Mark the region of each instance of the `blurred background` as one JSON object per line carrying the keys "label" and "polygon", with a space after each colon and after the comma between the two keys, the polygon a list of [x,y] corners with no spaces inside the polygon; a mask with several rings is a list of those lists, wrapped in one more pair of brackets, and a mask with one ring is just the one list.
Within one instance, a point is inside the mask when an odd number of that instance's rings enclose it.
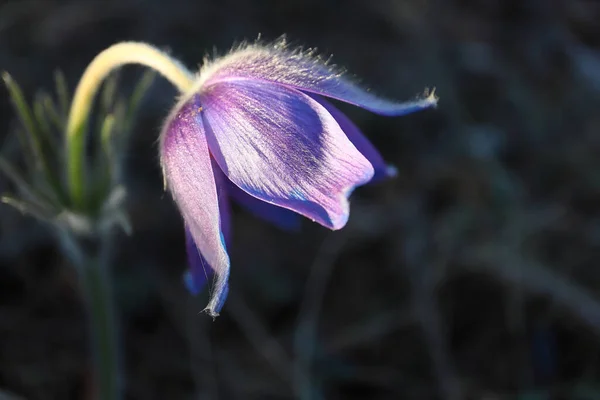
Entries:
{"label": "blurred background", "polygon": [[[54,70],[64,70],[71,90],[93,56],[116,41],[143,40],[168,50],[192,68],[207,54],[222,54],[241,40],[273,40],[285,33],[291,43],[315,48],[362,79],[375,93],[406,101],[434,85],[440,98],[439,108],[401,118],[388,118],[340,105],[399,171],[397,179],[361,188],[353,193],[351,218],[346,228],[334,233],[306,220],[298,232],[284,232],[235,207],[230,298],[216,322],[200,312],[206,304],[206,292],[193,299],[180,279],[186,266],[182,221],[169,195],[163,192],[156,145],[159,132],[177,92],[159,76],[146,96],[137,119],[125,168],[133,235],[118,234],[114,273],[126,371],[127,399],[574,399],[600,399],[600,22],[600,2],[593,0],[219,0],[22,0],[0,2],[0,70],[9,71],[30,99],[38,89],[52,90]],[[0,209],[0,399],[89,399],[91,371],[86,318],[76,276],[60,253],[49,228],[3,205]],[[5,89],[0,92],[0,139],[10,143],[19,124]],[[134,65],[123,70],[118,91],[129,94],[143,71]],[[0,192],[11,188],[0,180]]]}

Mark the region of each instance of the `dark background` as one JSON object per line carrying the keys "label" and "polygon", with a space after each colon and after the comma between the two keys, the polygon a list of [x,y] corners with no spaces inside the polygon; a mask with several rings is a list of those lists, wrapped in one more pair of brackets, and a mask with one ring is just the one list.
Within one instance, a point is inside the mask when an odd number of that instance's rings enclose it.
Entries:
{"label": "dark background", "polygon": [[[169,50],[192,68],[215,49],[222,53],[241,40],[274,39],[285,33],[297,45],[314,46],[363,80],[374,92],[404,101],[434,85],[440,97],[439,109],[399,118],[384,118],[352,107],[340,106],[399,170],[397,179],[359,189],[353,194],[351,219],[345,229],[333,233],[306,220],[300,232],[284,232],[235,208],[230,298],[216,323],[200,312],[206,303],[205,294],[193,299],[180,282],[185,260],[182,222],[168,194],[163,193],[156,139],[177,92],[160,77],[152,87],[139,113],[126,165],[127,206],[133,222],[133,236],[119,234],[115,269],[128,399],[523,399],[600,399],[600,113],[600,2],[593,0],[218,0],[143,0],[77,1],[26,0],[0,2],[0,69],[9,71],[31,98],[38,88],[51,89],[54,69],[62,68],[72,89],[89,61],[101,50],[120,40],[142,40]],[[63,259],[48,228],[4,205],[0,210],[0,398],[49,399],[89,399],[91,374],[85,314],[74,271]],[[0,135],[7,141],[18,125],[6,91],[0,91]],[[119,90],[129,93],[143,69],[127,66]]]}

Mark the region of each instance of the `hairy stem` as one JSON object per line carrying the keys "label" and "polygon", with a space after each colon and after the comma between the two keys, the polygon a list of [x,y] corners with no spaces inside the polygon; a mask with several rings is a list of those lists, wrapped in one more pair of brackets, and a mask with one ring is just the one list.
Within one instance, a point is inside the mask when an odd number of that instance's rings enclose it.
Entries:
{"label": "hairy stem", "polygon": [[84,160],[85,154],[85,130],[92,102],[102,82],[114,69],[127,64],[140,64],[156,70],[177,87],[180,92],[184,92],[191,87],[193,80],[193,74],[178,61],[165,53],[145,43],[131,42],[123,42],[114,45],[101,52],[94,58],[85,71],[75,91],[68,118],[66,133],[67,176],[69,192],[74,207],[81,209],[85,203],[85,165]]}

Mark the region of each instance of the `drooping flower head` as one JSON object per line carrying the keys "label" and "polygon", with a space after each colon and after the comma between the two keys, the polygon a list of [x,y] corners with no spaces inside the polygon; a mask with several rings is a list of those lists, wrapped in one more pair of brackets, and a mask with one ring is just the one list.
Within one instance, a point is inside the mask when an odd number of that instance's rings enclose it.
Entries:
{"label": "drooping flower head", "polygon": [[227,296],[230,265],[227,249],[229,238],[229,198],[233,198],[258,214],[285,225],[295,224],[293,211],[333,230],[343,228],[349,217],[349,197],[354,188],[391,173],[380,154],[352,122],[323,97],[328,97],[355,105],[382,115],[398,116],[435,106],[437,101],[433,93],[417,101],[398,103],[382,99],[357,86],[336,69],[310,53],[288,49],[283,43],[272,45],[246,45],[202,67],[193,90],[185,94],[168,118],[161,134],[160,155],[165,181],[184,219],[191,273],[188,277],[188,287],[196,290],[214,273],[211,298],[206,310],[212,316],[217,316]]}

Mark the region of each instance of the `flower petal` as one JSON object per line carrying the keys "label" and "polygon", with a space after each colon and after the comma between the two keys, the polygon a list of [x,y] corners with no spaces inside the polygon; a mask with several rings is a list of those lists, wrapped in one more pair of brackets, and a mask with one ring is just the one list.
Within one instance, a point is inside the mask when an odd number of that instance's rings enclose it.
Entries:
{"label": "flower petal", "polygon": [[266,202],[248,194],[233,183],[229,181],[228,188],[228,193],[234,200],[256,216],[265,220],[273,224],[279,228],[288,231],[294,231],[300,229],[300,216],[296,213],[289,210]]}
{"label": "flower petal", "polygon": [[379,152],[364,135],[354,123],[350,119],[334,106],[326,100],[314,95],[310,95],[311,98],[323,106],[335,119],[348,138],[357,149],[367,158],[374,168],[375,173],[371,182],[378,181],[382,179],[392,177],[396,175],[396,171],[394,167],[387,164]]}
{"label": "flower petal", "polygon": [[180,211],[195,243],[206,261],[212,267],[216,274],[212,296],[206,310],[212,317],[217,315],[226,297],[230,264],[221,227],[221,216],[216,185],[204,129],[199,112],[200,108],[196,95],[185,103],[177,107],[175,112],[169,117],[161,135],[160,156],[165,180]]}
{"label": "flower petal", "polygon": [[250,45],[235,51],[203,67],[200,76],[197,89],[204,88],[217,83],[245,79],[270,81],[303,91],[309,92],[337,99],[366,109],[382,115],[399,116],[428,108],[437,105],[437,99],[433,91],[426,93],[423,98],[412,101],[399,103],[378,97],[357,85],[343,76],[342,72],[309,52],[293,51],[286,48],[284,42],[272,46]]}
{"label": "flower petal", "polygon": [[212,268],[200,253],[194,241],[191,233],[186,226],[185,230],[186,250],[189,269],[184,274],[184,282],[189,292],[193,295],[197,295],[205,286],[209,279],[209,274],[212,275]]}
{"label": "flower petal", "polygon": [[[214,273],[214,269],[206,260],[198,249],[190,231],[186,225],[185,229],[186,249],[189,269],[184,273],[183,279],[188,291],[193,295],[197,295],[213,277]],[[229,247],[231,240],[231,219],[229,202],[227,188],[234,185],[229,182],[215,162],[213,160],[212,165],[215,176],[220,215],[220,227],[227,247]],[[223,301],[225,296],[221,296]]]}
{"label": "flower petal", "polygon": [[[195,243],[192,234],[186,226],[185,230],[186,242],[186,248],[189,264],[189,268],[184,274],[183,279],[188,291],[194,296],[200,293],[209,281],[213,278],[214,270],[208,263],[204,257],[202,256]],[[223,293],[218,296],[219,299],[214,308],[214,312],[209,312],[209,315],[216,316],[215,312],[219,312],[223,306],[228,293],[228,284],[226,284]]]}
{"label": "flower petal", "polygon": [[372,178],[374,171],[370,163],[352,144],[333,117],[318,103],[305,94],[285,86],[261,81],[246,80],[234,82],[223,82],[214,85],[200,93],[207,139],[212,155],[228,178],[247,193],[269,203],[293,210],[331,229],[338,229],[344,226],[348,218],[349,206],[347,198],[354,188],[367,182]]}

